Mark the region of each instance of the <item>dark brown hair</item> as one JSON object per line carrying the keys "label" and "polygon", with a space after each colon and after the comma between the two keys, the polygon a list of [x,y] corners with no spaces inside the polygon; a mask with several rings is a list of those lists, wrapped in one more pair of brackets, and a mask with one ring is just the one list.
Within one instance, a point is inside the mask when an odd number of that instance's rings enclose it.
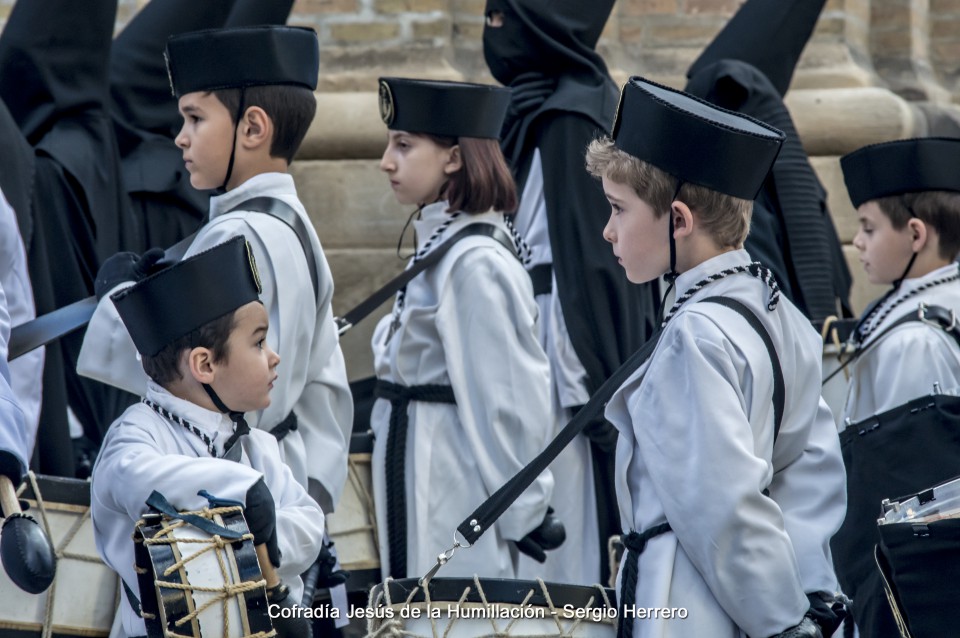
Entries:
{"label": "dark brown hair", "polygon": [[509,214],[516,210],[518,197],[515,183],[497,140],[492,139],[464,137],[456,138],[423,134],[442,148],[449,148],[459,144],[463,166],[461,170],[451,175],[444,188],[443,195],[449,202],[449,211],[461,211],[471,214],[481,213],[493,210]]}
{"label": "dark brown hair", "polygon": [[911,209],[917,217],[939,234],[939,258],[953,260],[960,252],[960,193],[949,191],[927,191],[901,194],[876,199],[877,203],[882,212],[889,218],[894,229],[899,230],[906,226],[911,217]]}
{"label": "dark brown hair", "polygon": [[[270,118],[274,127],[274,135],[269,153],[273,157],[284,158],[288,163],[292,162],[314,118],[316,111],[316,99],[313,91],[305,87],[288,85],[264,85],[248,87],[244,90],[244,113],[249,108],[255,106],[262,108]],[[237,124],[237,112],[240,107],[240,88],[213,90],[212,92],[228,110],[233,124]]]}
{"label": "dark brown hair", "polygon": [[179,369],[179,362],[182,352],[196,347],[205,347],[211,350],[215,364],[226,360],[228,353],[227,342],[235,326],[235,310],[203,325],[197,329],[167,345],[152,357],[142,357],[142,366],[147,375],[155,382],[165,387],[170,383],[183,378]]}

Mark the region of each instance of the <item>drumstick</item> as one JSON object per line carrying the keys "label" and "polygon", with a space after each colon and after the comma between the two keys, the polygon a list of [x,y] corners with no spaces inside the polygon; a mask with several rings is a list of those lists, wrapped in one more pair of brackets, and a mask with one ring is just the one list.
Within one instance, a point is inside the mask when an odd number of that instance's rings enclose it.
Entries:
{"label": "drumstick", "polygon": [[52,582],[55,574],[56,558],[53,548],[43,531],[34,519],[22,514],[12,481],[6,475],[0,475],[0,504],[6,517],[0,536],[0,560],[11,581],[28,593],[38,594],[46,590]]}
{"label": "drumstick", "polygon": [[261,569],[262,574],[266,582],[266,587],[270,589],[280,584],[281,580],[275,568],[270,560],[268,550],[265,542],[255,546],[257,556]]}

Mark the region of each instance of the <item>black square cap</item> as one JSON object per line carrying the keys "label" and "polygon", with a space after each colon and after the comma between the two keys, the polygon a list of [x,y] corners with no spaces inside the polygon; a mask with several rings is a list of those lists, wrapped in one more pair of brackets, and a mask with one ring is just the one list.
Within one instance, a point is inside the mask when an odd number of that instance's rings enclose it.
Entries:
{"label": "black square cap", "polygon": [[612,134],[615,146],[633,156],[655,166],[679,179],[739,198],[754,200],[778,154],[785,137],[783,132],[756,119],[720,108],[684,92],[656,84],[640,77],[632,77],[623,87]]}
{"label": "black square cap", "polygon": [[843,156],[840,161],[845,183],[853,205],[857,207],[870,200],[911,192],[930,191],[960,191],[960,139],[954,138],[931,137],[901,140],[870,145]]}
{"label": "black square cap", "polygon": [[462,137],[499,139],[503,123],[510,100],[510,90],[502,87],[481,84],[388,77],[379,79],[379,101],[381,117],[390,130],[396,130],[447,137]]}
{"label": "black square cap", "polygon": [[316,33],[312,29],[283,26],[257,26],[196,31],[174,36],[168,39],[164,54],[173,95],[177,98],[191,92],[265,85],[298,85],[314,90],[317,86],[319,67],[319,45]]}
{"label": "black square cap", "polygon": [[119,314],[140,354],[144,356],[154,356],[164,347],[194,330],[259,298],[261,287],[254,257],[245,237],[241,235],[166,268],[111,296]]}

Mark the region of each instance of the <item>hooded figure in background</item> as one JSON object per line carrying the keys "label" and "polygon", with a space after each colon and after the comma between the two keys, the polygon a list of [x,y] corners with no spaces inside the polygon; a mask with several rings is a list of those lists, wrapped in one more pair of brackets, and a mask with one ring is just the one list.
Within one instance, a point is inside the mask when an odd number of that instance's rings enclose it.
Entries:
{"label": "hooded figure in background", "polygon": [[848,301],[851,279],[836,230],[826,204],[826,192],[812,168],[783,99],[800,56],[813,31],[826,0],[747,0],[689,69],[686,91],[722,107],[755,117],[785,132],[787,138],[761,192],[755,200],[750,232],[745,247],[752,256],[773,270],[784,293],[814,322],[831,315],[852,316]]}
{"label": "hooded figure in background", "polygon": [[[0,146],[0,186],[16,212],[19,230],[25,246],[37,315],[47,313],[92,294],[94,278],[103,259],[137,242],[137,229],[120,183],[119,157],[107,107],[107,64],[116,16],[117,0],[32,0],[15,3],[0,38]],[[117,394],[80,378],[74,372],[83,334],[75,333],[47,347],[40,422],[34,467],[45,474],[73,476],[75,471],[67,412],[68,401],[85,427],[98,428],[93,416]]]}
{"label": "hooded figure in background", "polygon": [[[610,131],[619,93],[595,47],[615,1],[611,0],[487,0],[483,39],[484,55],[493,77],[513,91],[501,145],[516,177],[521,198],[514,224],[533,252],[529,268],[540,309],[541,342],[551,361],[553,417],[558,431],[599,386],[653,332],[658,305],[655,286],[628,284],[601,234],[610,209],[598,183],[585,171],[583,153],[590,140]],[[613,478],[616,431],[600,418],[552,464],[559,496],[552,505],[567,528],[569,542],[551,554],[545,566],[529,564],[520,577],[541,576],[550,581],[584,583],[605,582],[609,575],[606,545],[610,533],[619,533]]]}
{"label": "hooded figure in background", "polygon": [[286,23],[294,0],[151,0],[130,22],[114,40],[109,65],[111,109],[121,156],[124,185],[132,203],[134,216],[142,227],[141,244],[131,249],[142,252],[152,247],[168,247],[197,230],[204,220],[212,191],[198,191],[192,187],[182,159],[182,151],[175,146],[174,139],[182,123],[176,101],[170,99],[170,88],[163,53],[168,37],[178,34],[205,29]]}

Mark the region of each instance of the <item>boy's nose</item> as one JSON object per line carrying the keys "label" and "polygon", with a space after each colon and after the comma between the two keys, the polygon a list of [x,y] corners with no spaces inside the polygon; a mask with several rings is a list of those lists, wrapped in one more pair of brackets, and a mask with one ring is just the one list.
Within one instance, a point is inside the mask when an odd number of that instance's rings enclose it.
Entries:
{"label": "boy's nose", "polygon": [[394,166],[392,162],[388,158],[387,153],[384,153],[381,159],[379,166],[380,170],[384,172],[388,172],[392,171]]}
{"label": "boy's nose", "polygon": [[184,132],[182,127],[175,138],[175,144],[178,148],[183,149],[187,148],[188,143],[188,139]]}
{"label": "boy's nose", "polygon": [[607,242],[612,244],[615,243],[615,234],[613,231],[611,223],[609,219],[607,223],[604,227],[602,234],[603,237]]}

